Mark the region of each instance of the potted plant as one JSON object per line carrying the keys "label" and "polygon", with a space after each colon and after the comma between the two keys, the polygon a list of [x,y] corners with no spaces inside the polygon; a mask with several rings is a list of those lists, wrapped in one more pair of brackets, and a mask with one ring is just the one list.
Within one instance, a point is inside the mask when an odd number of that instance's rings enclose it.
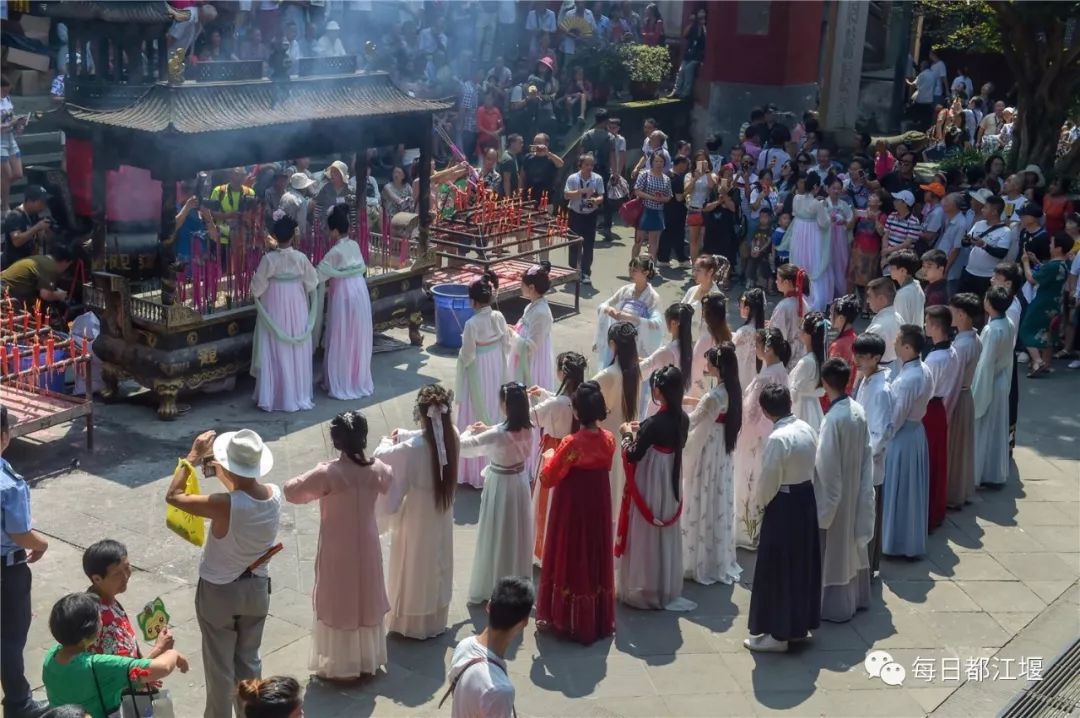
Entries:
{"label": "potted plant", "polygon": [[631,96],[636,100],[655,99],[660,85],[671,71],[671,61],[668,49],[664,45],[627,44],[620,47],[619,51],[624,69],[629,79]]}

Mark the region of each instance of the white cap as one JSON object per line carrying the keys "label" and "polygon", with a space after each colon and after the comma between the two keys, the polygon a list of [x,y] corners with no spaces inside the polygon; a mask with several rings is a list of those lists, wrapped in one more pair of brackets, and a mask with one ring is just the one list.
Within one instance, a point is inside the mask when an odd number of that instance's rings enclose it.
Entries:
{"label": "white cap", "polygon": [[915,202],[913,194],[909,191],[903,190],[892,195],[894,201],[896,200],[903,201],[909,208],[913,206]]}
{"label": "white cap", "polygon": [[338,31],[341,29],[339,24],[336,21],[332,20],[327,23],[326,27],[326,31]]}
{"label": "white cap", "polygon": [[993,192],[986,188],[982,188],[968,193],[970,198],[982,204],[986,204],[988,199],[993,196]]}

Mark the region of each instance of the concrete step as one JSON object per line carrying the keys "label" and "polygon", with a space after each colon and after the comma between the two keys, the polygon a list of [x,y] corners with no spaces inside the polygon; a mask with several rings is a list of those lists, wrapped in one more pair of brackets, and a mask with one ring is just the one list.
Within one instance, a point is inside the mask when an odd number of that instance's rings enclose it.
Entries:
{"label": "concrete step", "polygon": [[[44,132],[23,134],[18,139],[23,167],[32,166],[41,166],[53,168],[58,168],[62,166],[64,157],[64,134],[59,131]],[[12,207],[16,206],[23,201],[23,192],[27,183],[25,178],[21,178],[12,185],[9,201]]]}

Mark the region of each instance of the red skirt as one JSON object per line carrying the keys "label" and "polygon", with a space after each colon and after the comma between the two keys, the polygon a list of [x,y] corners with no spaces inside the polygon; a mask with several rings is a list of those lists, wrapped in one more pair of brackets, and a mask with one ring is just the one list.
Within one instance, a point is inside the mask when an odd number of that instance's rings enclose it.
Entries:
{"label": "red skirt", "polygon": [[934,397],[928,404],[926,413],[922,419],[927,439],[930,471],[928,529],[933,530],[943,523],[946,513],[948,474],[948,427],[944,403],[940,397]]}
{"label": "red skirt", "polygon": [[609,471],[601,469],[583,469],[573,468],[553,490],[536,607],[537,620],[546,623],[557,632],[577,642],[588,644],[615,632],[614,566]]}
{"label": "red skirt", "polygon": [[[534,558],[539,561],[543,560],[545,538],[548,520],[551,489],[543,486],[539,478],[543,468],[544,462],[542,458],[537,465],[537,473],[533,484],[534,498]],[[549,449],[556,450],[562,440],[544,434],[541,439],[540,450],[541,455]]]}

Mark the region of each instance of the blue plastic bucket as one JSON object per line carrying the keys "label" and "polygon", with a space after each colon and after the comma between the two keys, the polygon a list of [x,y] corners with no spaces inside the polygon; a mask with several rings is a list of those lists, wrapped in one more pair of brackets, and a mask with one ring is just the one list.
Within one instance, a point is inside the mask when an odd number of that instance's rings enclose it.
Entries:
{"label": "blue plastic bucket", "polygon": [[[40,367],[37,384],[41,388],[48,389],[57,393],[63,393],[65,389],[65,370],[49,371],[45,369],[47,351],[46,346],[42,344],[39,351],[39,363]],[[31,369],[33,362],[33,347],[20,345],[18,349],[20,356],[20,371]],[[67,344],[58,340],[54,349],[54,360],[59,361],[68,358]],[[8,356],[12,356],[13,345],[5,345]],[[21,381],[29,382],[29,378],[25,378]]]}
{"label": "blue plastic bucket", "polygon": [[431,288],[435,305],[435,318],[436,342],[440,345],[447,348],[460,348],[462,344],[462,334],[465,323],[474,313],[468,294],[468,286],[460,284],[438,284]]}

